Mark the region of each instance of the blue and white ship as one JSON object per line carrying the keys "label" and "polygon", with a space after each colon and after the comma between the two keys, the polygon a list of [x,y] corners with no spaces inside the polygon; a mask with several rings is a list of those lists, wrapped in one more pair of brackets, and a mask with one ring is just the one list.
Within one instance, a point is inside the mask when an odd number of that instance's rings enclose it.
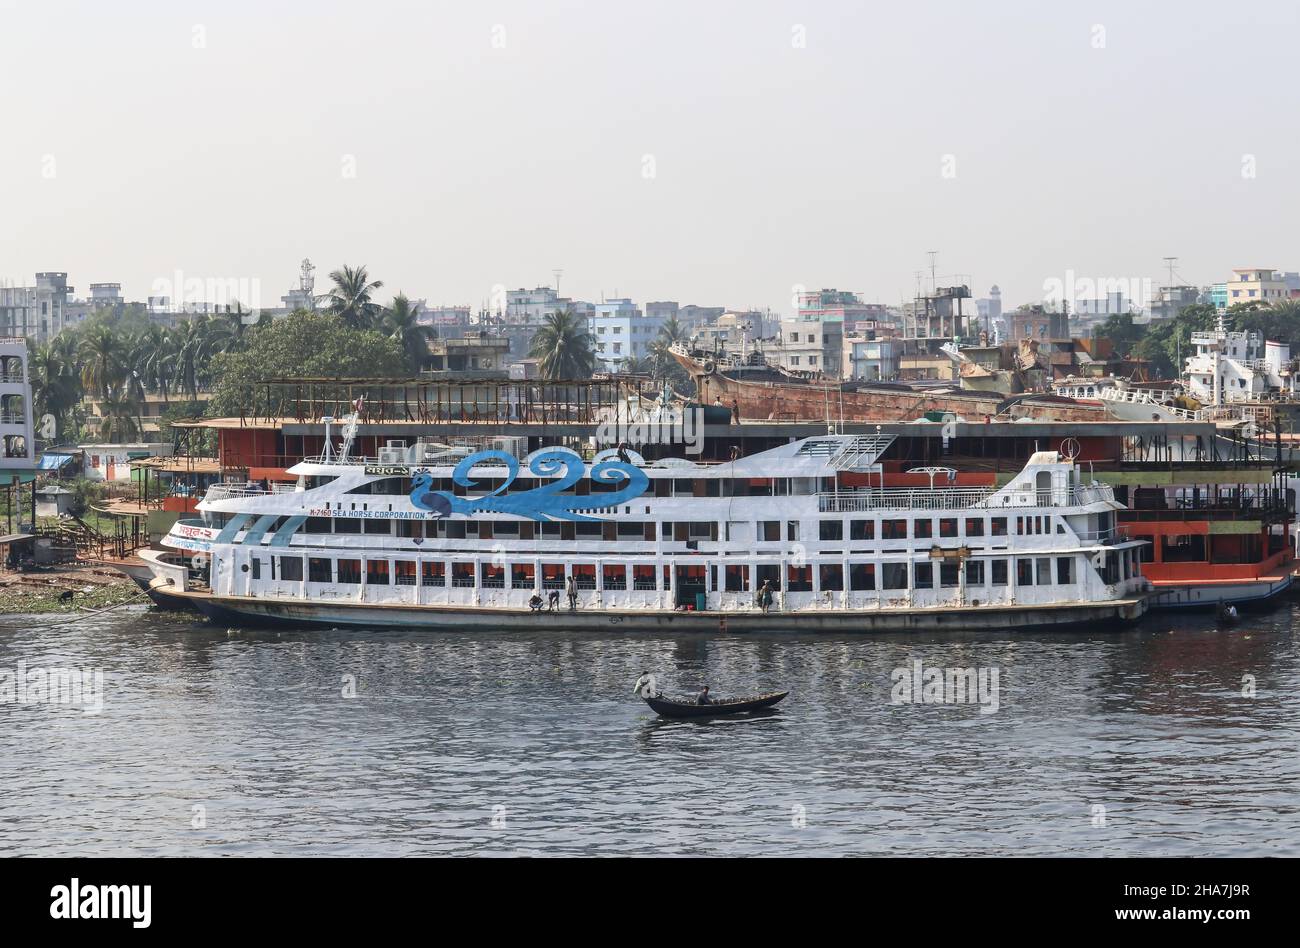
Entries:
{"label": "blue and white ship", "polygon": [[1053,452],[1039,452],[1002,488],[935,485],[932,489],[886,488],[880,460],[893,435],[833,435],[807,438],[732,461],[704,463],[675,458],[648,462],[633,450],[606,450],[586,459],[567,447],[546,447],[521,456],[505,451],[390,442],[379,457],[351,457],[351,433],[340,448],[291,467],[297,482],[281,485],[215,484],[199,505],[202,519],[178,521],[162,543],[174,552],[146,552],[158,595],[186,601],[217,622],[456,630],[472,626],[522,630],[553,622],[567,628],[866,631],[1064,626],[1135,621],[1147,608],[1138,549],[1116,532],[1117,504],[1109,486],[1085,482],[1079,466]]}

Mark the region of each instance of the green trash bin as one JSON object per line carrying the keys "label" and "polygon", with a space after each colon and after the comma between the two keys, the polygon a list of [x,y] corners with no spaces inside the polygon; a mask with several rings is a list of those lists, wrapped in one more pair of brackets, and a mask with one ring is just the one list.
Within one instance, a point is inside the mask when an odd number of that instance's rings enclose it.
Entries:
{"label": "green trash bin", "polygon": [[696,594],[695,599],[695,605],[696,611],[705,611],[706,607],[706,594],[702,592]]}

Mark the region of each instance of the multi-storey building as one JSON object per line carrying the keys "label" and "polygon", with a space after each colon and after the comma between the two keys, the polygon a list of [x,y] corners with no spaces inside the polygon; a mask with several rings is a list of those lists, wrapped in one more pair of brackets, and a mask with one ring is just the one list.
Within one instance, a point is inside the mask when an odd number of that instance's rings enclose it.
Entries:
{"label": "multi-storey building", "polygon": [[1227,309],[1228,301],[1228,292],[1226,282],[1211,285],[1204,295],[1206,301],[1215,306],[1218,311],[1222,312]]}
{"label": "multi-storey building", "polygon": [[703,326],[714,322],[726,312],[726,307],[707,307],[691,304],[680,306],[677,313],[678,320],[684,329],[689,333]]}
{"label": "multi-storey building", "polygon": [[26,339],[21,336],[0,336],[0,482],[9,487],[13,476],[36,469],[33,413]]}
{"label": "multi-storey building", "polygon": [[465,329],[469,327],[471,320],[471,306],[427,306],[424,300],[419,300],[418,305],[417,322],[421,325],[434,327],[441,332],[446,332]]}
{"label": "multi-storey building", "polygon": [[1245,303],[1260,302],[1271,305],[1290,298],[1290,291],[1283,276],[1271,268],[1250,267],[1233,269],[1233,276],[1227,285],[1227,302],[1229,306]]}
{"label": "multi-storey building", "polygon": [[765,348],[764,352],[768,363],[773,364],[792,374],[799,375],[840,377],[844,334],[842,322],[796,318],[781,321],[779,334],[773,344]]}
{"label": "multi-storey building", "polygon": [[0,337],[10,336],[33,337],[43,343],[57,334],[64,328],[73,288],[67,285],[67,274],[63,272],[42,272],[36,274],[36,285],[27,287],[0,287]]}
{"label": "multi-storey building", "polygon": [[854,332],[845,335],[843,342],[843,359],[841,377],[847,380],[864,381],[892,380],[898,376],[900,348],[894,340],[872,338],[865,333]]}
{"label": "multi-storey building", "polygon": [[539,326],[548,315],[569,310],[580,314],[586,306],[569,298],[560,297],[554,288],[543,286],[530,290],[522,288],[507,291],[507,298],[504,320],[506,325]]}
{"label": "multi-storey building", "polygon": [[588,330],[594,342],[598,360],[608,370],[613,371],[628,360],[646,358],[661,328],[668,319],[661,314],[654,316],[647,315],[628,298],[617,298],[594,304],[593,311],[588,317]]}

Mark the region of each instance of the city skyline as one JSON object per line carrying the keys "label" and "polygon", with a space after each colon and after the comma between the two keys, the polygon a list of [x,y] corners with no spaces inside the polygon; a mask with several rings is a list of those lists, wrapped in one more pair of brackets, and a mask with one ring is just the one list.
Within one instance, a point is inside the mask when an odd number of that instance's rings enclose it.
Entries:
{"label": "city skyline", "polygon": [[[998,283],[1008,306],[1041,299],[1050,280],[1165,280],[1163,257],[1175,254],[1187,283],[1216,284],[1238,265],[1292,269],[1286,211],[1296,205],[1297,142],[1287,128],[1286,27],[1297,25],[1295,7],[1268,3],[1237,23],[1204,4],[1181,5],[1178,17],[1101,2],[1084,14],[1006,2],[997,16],[941,2],[916,11],[768,3],[705,9],[671,4],[646,11],[567,4],[540,11],[509,3],[484,11],[391,4],[412,26],[393,32],[386,17],[345,22],[346,7],[324,3],[313,17],[236,2],[218,10],[138,3],[129,19],[89,4],[72,4],[73,16],[7,5],[3,17],[12,34],[26,37],[0,65],[0,80],[20,89],[7,114],[22,136],[0,158],[11,192],[0,226],[0,278],[19,286],[49,268],[69,271],[80,295],[91,282],[121,282],[125,297],[143,299],[177,271],[201,280],[255,280],[265,307],[293,287],[298,260],[310,256],[320,271],[365,263],[389,292],[478,308],[499,287],[549,285],[562,267],[562,295],[589,300],[618,296],[789,311],[796,286],[849,288],[869,302],[897,305],[931,282],[929,251],[938,250],[937,283],[967,281],[977,297]],[[53,53],[77,70],[42,70]]]}

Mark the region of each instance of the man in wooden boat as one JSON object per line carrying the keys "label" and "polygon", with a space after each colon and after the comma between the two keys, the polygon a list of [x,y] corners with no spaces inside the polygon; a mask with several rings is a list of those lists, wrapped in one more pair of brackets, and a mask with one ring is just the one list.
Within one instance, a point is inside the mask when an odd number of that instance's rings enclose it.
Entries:
{"label": "man in wooden boat", "polygon": [[696,701],[696,705],[708,705],[712,703],[709,694],[709,687],[705,684],[697,696]]}

